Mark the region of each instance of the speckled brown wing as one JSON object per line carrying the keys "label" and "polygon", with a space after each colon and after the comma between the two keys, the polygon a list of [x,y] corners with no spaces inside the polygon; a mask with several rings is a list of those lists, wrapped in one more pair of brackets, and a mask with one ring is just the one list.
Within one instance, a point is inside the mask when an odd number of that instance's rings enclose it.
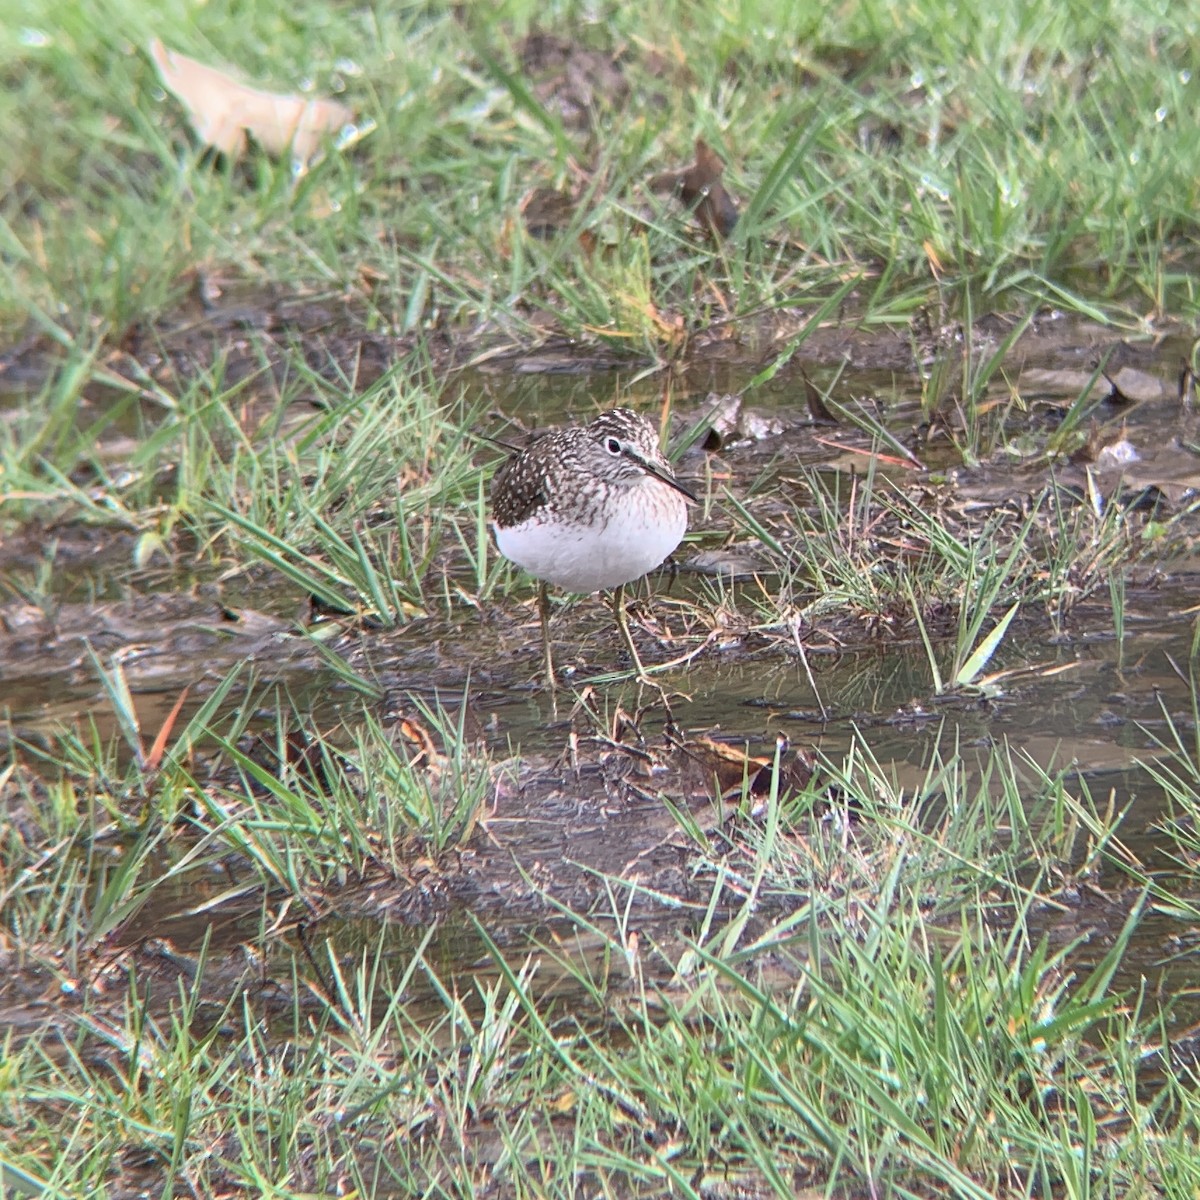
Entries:
{"label": "speckled brown wing", "polygon": [[548,498],[545,489],[545,477],[536,460],[530,458],[526,451],[509,458],[495,473],[491,487],[491,497],[493,517],[497,525],[503,528],[510,528],[521,524],[546,506]]}

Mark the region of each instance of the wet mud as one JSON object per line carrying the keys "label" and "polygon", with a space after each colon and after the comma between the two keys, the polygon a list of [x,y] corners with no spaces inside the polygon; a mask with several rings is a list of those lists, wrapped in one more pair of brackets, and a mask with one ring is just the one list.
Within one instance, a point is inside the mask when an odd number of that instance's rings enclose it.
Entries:
{"label": "wet mud", "polygon": [[[805,322],[800,313],[754,333],[713,330],[691,342],[687,366],[670,373],[676,432],[704,427],[677,467],[708,499],[673,570],[656,576],[630,612],[647,663],[690,658],[657,678],[661,692],[624,680],[621,646],[604,601],[595,597],[562,604],[551,625],[565,684],[555,706],[541,681],[537,613],[530,597],[478,607],[433,606],[394,630],[319,609],[293,585],[257,568],[233,577],[176,546],[174,559],[131,568],[134,534],[68,522],[6,530],[0,550],[0,683],[16,762],[71,727],[117,736],[95,662],[119,662],[148,742],[186,692],[178,720],[187,721],[235,668],[244,672],[222,705],[264,704],[262,729],[251,712],[239,735],[249,756],[269,723],[265,698],[286,695],[298,718],[337,743],[366,704],[384,723],[420,722],[419,702],[463,709],[471,739],[492,758],[489,796],[466,843],[448,853],[415,846],[401,871],[373,867],[297,898],[261,891],[246,864],[230,861],[208,887],[160,888],[153,903],[107,931],[57,984],[36,968],[9,973],[1,1000],[14,1028],[37,1025],[48,1008],[79,1005],[81,992],[119,991],[131,968],[168,980],[193,978],[205,956],[204,985],[213,1013],[241,989],[282,1014],[296,1001],[287,965],[297,954],[313,963],[313,1004],[324,987],[314,944],[353,957],[369,931],[393,928],[398,960],[423,943],[452,972],[489,971],[477,925],[507,954],[560,937],[587,956],[570,911],[610,928],[616,911],[660,942],[690,934],[712,903],[713,877],[672,809],[689,813],[735,880],[746,866],[756,814],[723,797],[701,743],[727,745],[736,762],[766,763],[786,737],[785,770],[798,754],[837,761],[861,735],[893,776],[915,788],[938,746],[985,753],[1000,744],[1045,771],[1065,771],[1128,812],[1121,837],[1135,870],[1057,894],[1044,910],[1045,932],[1056,942],[1080,942],[1080,963],[1099,957],[1126,920],[1138,872],[1171,871],[1155,833],[1166,803],[1142,764],[1162,754],[1170,727],[1191,728],[1188,662],[1200,572],[1193,523],[1179,522],[1159,562],[1142,560],[1125,583],[1124,639],[1095,587],[1069,612],[1026,614],[997,651],[991,690],[934,695],[919,629],[899,611],[867,623],[838,611],[772,625],[749,619],[745,605],[694,604],[709,579],[749,597],[772,569],[727,512],[734,495],[786,546],[791,516],[810,488],[801,467],[847,483],[869,468],[966,537],[997,513],[1018,524],[1051,493],[1067,506],[1123,504],[1147,531],[1165,513],[1189,513],[1200,487],[1199,428],[1180,376],[1191,350],[1186,339],[1137,342],[1048,313],[1029,324],[991,387],[995,406],[1009,405],[1019,385],[1030,444],[1041,446],[1083,392],[1094,392],[1087,433],[1068,454],[1033,453],[1008,431],[978,465],[963,467],[954,410],[923,416],[919,382],[968,336],[958,326],[873,330],[847,325],[817,331],[775,377],[744,399],[737,391]],[[177,379],[208,365],[219,345],[227,381],[282,369],[299,343],[314,369],[360,389],[398,361],[403,345],[344,332],[344,315],[321,303],[262,305],[261,298],[159,329],[135,329],[107,365]],[[507,421],[546,425],[620,395],[625,403],[661,403],[663,379],[626,386],[637,368],[550,342],[540,349],[446,348],[442,369]],[[1195,982],[1185,927],[1157,912],[1146,917],[1123,970],[1187,987]],[[810,837],[852,837],[856,818],[833,799],[806,815]],[[6,361],[6,403],[17,406],[45,348],[29,343]],[[871,531],[876,558],[922,554],[912,534],[883,522]],[[973,346],[1000,345],[1012,326],[996,317],[968,333]],[[229,763],[199,745],[189,768],[220,780]],[[763,923],[811,896],[759,897]],[[904,452],[893,453],[846,411],[873,416]],[[837,416],[805,401],[813,387],[843,405]],[[952,631],[950,610],[929,617],[934,636]],[[745,896],[731,883],[726,918]],[[814,876],[812,892],[841,886]]]}

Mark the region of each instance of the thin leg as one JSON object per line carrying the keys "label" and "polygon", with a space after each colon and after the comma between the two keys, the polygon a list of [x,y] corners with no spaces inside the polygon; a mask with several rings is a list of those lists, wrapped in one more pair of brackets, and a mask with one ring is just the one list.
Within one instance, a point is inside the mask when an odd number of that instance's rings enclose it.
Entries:
{"label": "thin leg", "polygon": [[547,586],[544,581],[539,581],[538,604],[541,626],[544,662],[544,667],[549,690],[553,693],[556,689],[557,683],[552,653],[549,630],[550,606]]}
{"label": "thin leg", "polygon": [[615,619],[630,654],[637,678],[643,679],[647,676],[629,629],[624,604],[624,585],[619,585],[612,591],[612,603]]}

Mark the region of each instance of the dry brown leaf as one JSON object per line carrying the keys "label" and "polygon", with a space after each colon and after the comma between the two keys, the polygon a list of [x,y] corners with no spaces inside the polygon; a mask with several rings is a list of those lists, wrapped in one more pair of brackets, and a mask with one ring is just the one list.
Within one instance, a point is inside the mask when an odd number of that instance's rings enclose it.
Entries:
{"label": "dry brown leaf", "polygon": [[413,767],[432,767],[440,763],[441,758],[430,732],[417,720],[410,718],[401,718],[398,724],[399,741],[405,746],[409,753],[408,766]]}
{"label": "dry brown leaf", "polygon": [[730,236],[738,219],[737,205],[721,181],[725,166],[722,160],[702,138],[695,141],[695,164],[683,170],[658,174],[649,180],[649,188],[654,192],[673,191],[697,217],[703,226],[719,239]]}
{"label": "dry brown leaf", "polygon": [[273,155],[280,156],[289,151],[296,158],[308,162],[317,151],[324,137],[338,131],[355,117],[349,107],[329,99],[270,93],[243,84],[223,71],[166,48],[158,38],[151,41],[148,52],[157,67],[164,86],[181,102],[198,137],[208,146],[234,158],[244,150],[248,136]]}
{"label": "dry brown leaf", "polygon": [[687,207],[695,212],[705,226],[717,237],[728,237],[732,232],[738,218],[737,205],[722,183],[725,164],[702,138],[695,141],[696,163],[681,174],[679,186],[680,196]]}
{"label": "dry brown leaf", "polygon": [[707,774],[716,796],[726,800],[736,799],[745,791],[753,798],[760,799],[769,795],[773,786],[800,790],[807,786],[815,770],[815,760],[810,752],[801,748],[790,754],[787,739],[781,736],[777,739],[782,774],[777,786],[775,779],[775,756],[761,757],[750,755],[747,749],[701,736],[681,740],[677,746],[691,762],[701,767]]}
{"label": "dry brown leaf", "polygon": [[190,687],[185,686],[167,717],[164,721],[149,753],[146,757],[144,765],[147,770],[152,772],[157,770],[161,764],[171,733],[189,693]]}

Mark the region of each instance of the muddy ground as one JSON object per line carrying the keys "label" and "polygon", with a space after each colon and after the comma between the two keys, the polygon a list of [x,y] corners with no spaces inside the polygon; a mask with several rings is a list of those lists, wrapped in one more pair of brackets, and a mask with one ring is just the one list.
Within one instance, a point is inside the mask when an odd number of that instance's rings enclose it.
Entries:
{"label": "muddy ground", "polygon": [[[849,321],[816,332],[769,383],[742,400],[736,393],[803,326],[804,314],[753,331],[716,328],[690,342],[679,363],[621,391],[641,365],[551,342],[533,351],[508,346],[502,336],[441,348],[437,371],[505,418],[537,426],[594,409],[598,396],[655,405],[669,382],[678,431],[705,420],[710,429],[678,463],[682,477],[716,476],[735,492],[754,479],[754,516],[784,533],[804,468],[850,477],[878,453],[869,436],[811,399],[817,390],[873,413],[908,454],[876,456],[875,470],[965,534],[998,512],[1017,520],[1051,489],[1069,505],[1122,504],[1142,528],[1171,521],[1170,546],[1133,564],[1126,585],[1126,640],[1116,641],[1108,595],[1092,583],[1071,612],[1024,614],[996,655],[999,687],[935,696],[917,626],[901,610],[869,620],[834,611],[770,628],[731,609],[726,623],[704,623],[689,601],[703,579],[724,575],[733,588],[753,589],[770,564],[721,514],[632,607],[637,636],[649,661],[695,654],[686,666],[663,676],[661,693],[609,680],[622,652],[601,600],[578,599],[553,624],[567,685],[554,706],[541,681],[536,612],[527,598],[432,612],[390,630],[320,608],[263,567],[214,573],[181,533],[170,557],[132,568],[136,531],[64,520],[5,531],[0,551],[0,681],[17,761],[53,747],[59,729],[93,725],[103,739],[116,731],[90,652],[121,663],[144,730],[158,730],[187,688],[184,720],[235,666],[249,668],[225,706],[284,692],[301,718],[297,745],[317,731],[337,742],[364,695],[329,665],[330,651],[371,691],[367,702],[383,723],[421,739],[420,701],[462,710],[465,734],[493,758],[490,795],[466,844],[440,856],[416,846],[401,871],[376,868],[304,898],[266,897],[285,955],[261,943],[247,959],[227,958],[205,977],[214,1006],[240,987],[286,1010],[293,998],[283,960],[318,935],[351,954],[363,929],[394,925],[399,954],[432,924],[443,961],[479,969],[469,914],[514,951],[559,929],[558,904],[580,913],[605,906],[600,880],[624,881],[638,922],[661,938],[693,921],[711,893],[661,795],[694,813],[734,864],[743,852],[738,814],[713,789],[712,745],[768,761],[784,736],[783,770],[807,770],[812,755],[836,759],[860,733],[900,779],[917,778],[933,747],[1009,744],[1043,768],[1067,767],[1130,811],[1123,844],[1143,869],[1161,868],[1154,831],[1163,803],[1137,762],[1158,754],[1165,714],[1187,726],[1191,693],[1178,665],[1189,660],[1199,563],[1194,556],[1198,431],[1189,388],[1190,338],[1131,338],[1046,311],[1021,336],[992,387],[997,403],[1021,395],[1020,422],[983,462],[963,466],[954,410],[923,414],[920,388],[932,361],[954,357],[965,332],[926,315],[906,329],[862,330]],[[103,364],[112,381],[177,383],[223,355],[226,384],[245,377],[268,394],[299,351],[313,371],[349,390],[363,388],[404,358],[404,345],[352,332],[338,302],[261,298],[192,307],[168,326],[133,328]],[[234,949],[255,942],[264,903],[243,863],[230,862],[208,896],[165,890],[91,946],[67,992],[34,965],[6,975],[4,1008],[14,1027],[37,1023],[47,1006],[76,1005],[84,991],[116,990],[132,963],[151,975],[188,977],[200,947]],[[1115,877],[1047,904],[1046,931],[1100,953],[1129,912],[1129,887]],[[1185,947],[1190,933],[1163,915],[1147,916],[1125,968],[1176,989],[1194,978],[1186,956],[1163,973],[1164,947]],[[0,361],[7,405],[16,409],[45,370],[50,349],[30,338]],[[1036,448],[1089,387],[1094,407],[1075,449],[1049,459]],[[880,556],[913,553],[909,532],[884,526],[873,530]],[[999,345],[1012,325],[997,316],[970,332],[974,350]],[[278,751],[250,724],[243,745],[277,771]],[[840,837],[855,819],[830,798],[822,821]],[[23,582],[50,568],[49,599],[23,599]],[[193,768],[219,778],[229,764],[202,747]],[[119,460],[127,433],[116,428],[98,453]],[[102,385],[86,401],[97,412],[115,393]]]}

